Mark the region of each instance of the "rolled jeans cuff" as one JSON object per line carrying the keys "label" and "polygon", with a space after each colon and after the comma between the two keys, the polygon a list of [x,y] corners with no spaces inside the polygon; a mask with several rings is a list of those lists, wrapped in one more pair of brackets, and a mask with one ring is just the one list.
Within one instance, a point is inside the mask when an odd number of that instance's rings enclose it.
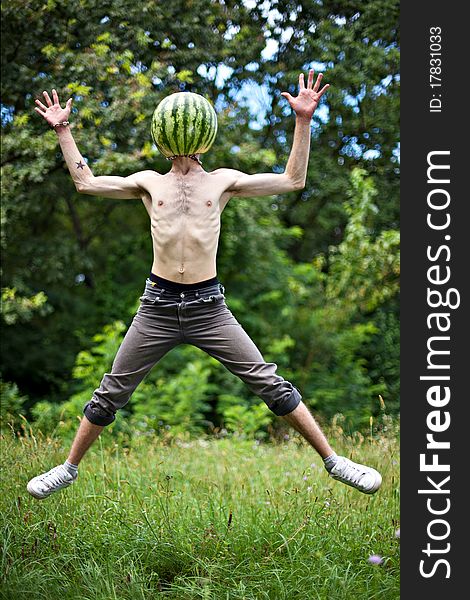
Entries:
{"label": "rolled jeans cuff", "polygon": [[83,412],[87,419],[93,424],[100,426],[106,426],[112,423],[115,419],[115,414],[109,415],[92,401],[90,401],[84,406]]}
{"label": "rolled jeans cuff", "polygon": [[278,416],[284,416],[293,411],[299,404],[302,398],[300,393],[298,389],[294,386],[294,388],[290,396],[283,402],[278,406],[273,408],[272,411]]}

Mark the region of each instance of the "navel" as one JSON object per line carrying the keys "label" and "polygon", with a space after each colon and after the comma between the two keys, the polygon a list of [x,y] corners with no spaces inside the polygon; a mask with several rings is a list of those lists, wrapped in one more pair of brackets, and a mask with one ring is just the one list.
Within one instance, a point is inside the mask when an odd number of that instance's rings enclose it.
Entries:
{"label": "navel", "polygon": [[184,265],[181,265],[178,270],[179,270],[179,271],[181,274],[184,273]]}

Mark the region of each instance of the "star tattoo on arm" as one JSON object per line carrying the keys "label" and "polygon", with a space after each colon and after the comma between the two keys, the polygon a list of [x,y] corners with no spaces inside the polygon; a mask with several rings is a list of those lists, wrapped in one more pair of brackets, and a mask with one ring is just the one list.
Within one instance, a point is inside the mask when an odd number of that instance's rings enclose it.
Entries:
{"label": "star tattoo on arm", "polygon": [[76,162],[77,168],[78,169],[82,169],[82,171],[85,165],[80,161],[81,162]]}

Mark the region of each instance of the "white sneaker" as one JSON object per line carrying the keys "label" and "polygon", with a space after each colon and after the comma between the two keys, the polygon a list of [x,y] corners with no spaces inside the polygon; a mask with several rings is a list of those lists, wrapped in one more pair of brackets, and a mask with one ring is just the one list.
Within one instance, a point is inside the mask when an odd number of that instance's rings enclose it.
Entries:
{"label": "white sneaker", "polygon": [[356,463],[345,457],[340,456],[328,474],[333,478],[353,487],[366,494],[373,494],[378,490],[382,482],[382,478],[379,472],[374,469],[361,464]]}
{"label": "white sneaker", "polygon": [[49,471],[33,478],[27,483],[27,490],[31,495],[37,499],[43,499],[55,492],[72,484],[77,479],[78,475],[74,477],[67,471],[63,465],[60,465],[53,468]]}

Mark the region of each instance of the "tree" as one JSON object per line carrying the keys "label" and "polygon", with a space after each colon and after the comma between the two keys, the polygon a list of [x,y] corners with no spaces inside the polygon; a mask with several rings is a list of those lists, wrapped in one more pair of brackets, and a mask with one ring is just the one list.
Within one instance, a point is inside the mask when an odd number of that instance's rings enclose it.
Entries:
{"label": "tree", "polygon": [[[43,398],[60,402],[69,396],[69,381],[77,353],[90,345],[92,337],[108,323],[132,317],[138,289],[147,274],[151,251],[147,213],[141,203],[79,196],[70,181],[53,131],[47,131],[34,110],[34,99],[45,89],[57,88],[61,97],[74,96],[76,111],[72,118],[77,142],[95,174],[127,174],[147,167],[165,172],[170,166],[151,144],[149,132],[152,112],[164,95],[185,89],[204,94],[217,107],[219,135],[203,162],[207,171],[224,165],[248,172],[283,170],[292,138],[294,118],[281,90],[295,94],[299,71],[321,62],[326,81],[332,84],[312,125],[313,144],[306,189],[283,197],[231,201],[224,213],[219,258],[219,276],[229,284],[231,299],[250,333],[291,371],[296,348],[288,338],[302,338],[302,311],[294,317],[298,287],[310,285],[314,291],[329,268],[329,247],[341,244],[349,216],[344,203],[353,166],[361,166],[371,177],[377,192],[372,238],[379,238],[383,230],[396,229],[398,218],[398,1],[375,0],[341,1],[327,3],[281,0],[276,3],[203,0],[176,0],[170,3],[79,0],[75,3],[35,0],[26,4],[17,0],[6,0],[3,6],[2,37],[2,241],[4,294],[14,294],[17,309],[32,307],[32,299],[40,299],[41,304],[27,323],[19,318],[8,327],[9,335],[3,346],[4,376],[30,398],[31,404]],[[242,100],[257,84],[265,89],[265,117],[254,114],[253,98]],[[326,256],[324,269],[304,277],[306,267],[320,252]],[[292,315],[290,332],[273,328],[280,310]],[[298,377],[308,380],[309,352]]]}

